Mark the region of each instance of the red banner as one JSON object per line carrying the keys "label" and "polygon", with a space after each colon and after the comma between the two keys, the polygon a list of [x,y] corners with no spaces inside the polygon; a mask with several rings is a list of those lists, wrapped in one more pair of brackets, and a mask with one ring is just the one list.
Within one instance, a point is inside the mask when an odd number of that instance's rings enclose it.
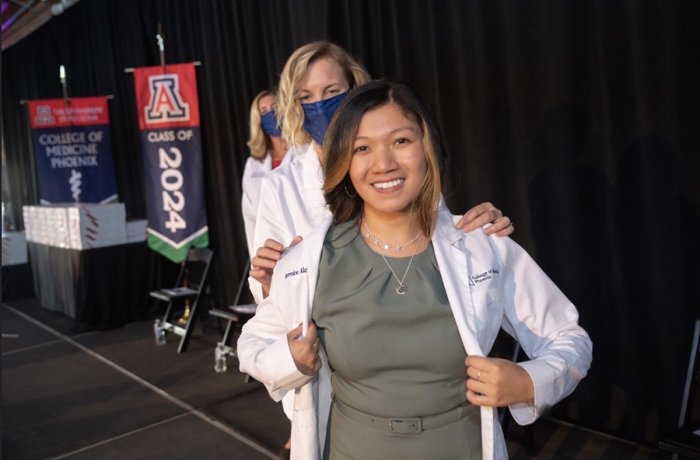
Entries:
{"label": "red banner", "polygon": [[146,67],[135,69],[136,96],[138,109],[139,126],[141,130],[188,126],[200,126],[195,69],[192,64],[175,64],[173,65]]}

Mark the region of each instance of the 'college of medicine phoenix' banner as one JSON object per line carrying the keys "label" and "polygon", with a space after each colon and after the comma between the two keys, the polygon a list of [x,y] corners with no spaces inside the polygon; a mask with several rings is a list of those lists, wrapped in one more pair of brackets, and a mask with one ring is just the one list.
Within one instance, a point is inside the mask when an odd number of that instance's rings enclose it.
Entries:
{"label": "'college of medicine phoenix' banner", "polygon": [[184,261],[190,246],[206,247],[209,243],[204,191],[199,112],[194,64],[177,64],[173,65],[138,68],[134,70],[136,99],[144,162],[145,189],[147,209],[149,246],[175,262]]}
{"label": "'college of medicine phoenix' banner", "polygon": [[109,123],[108,103],[106,97],[88,97],[84,98],[37,100],[28,102],[30,123],[38,180],[40,200],[42,204],[77,202],[88,203],[105,203],[117,200],[117,192],[112,159]]}

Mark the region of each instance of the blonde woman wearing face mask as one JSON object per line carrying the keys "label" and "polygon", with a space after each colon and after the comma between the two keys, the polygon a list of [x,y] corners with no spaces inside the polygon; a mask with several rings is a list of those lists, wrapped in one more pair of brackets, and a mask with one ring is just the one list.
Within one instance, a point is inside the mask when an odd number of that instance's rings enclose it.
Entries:
{"label": "blonde woman wearing face mask", "polygon": [[[466,234],[454,226],[455,218],[441,201],[441,160],[445,155],[439,132],[427,108],[413,91],[402,85],[374,81],[352,91],[335,116],[324,145],[325,196],[330,212],[298,247],[292,248],[275,269],[270,294],[261,304],[255,317],[246,324],[237,345],[241,368],[265,384],[274,399],[293,394],[292,459],[397,459],[506,460],[508,453],[495,408],[507,406],[517,423],[530,424],[550,407],[572,392],[590,367],[592,346],[587,334],[578,324],[578,311],[519,245],[508,238],[487,237],[480,229]],[[530,360],[519,363],[487,357],[500,328],[517,338]]]}
{"label": "blonde woman wearing face mask", "polygon": [[[367,83],[371,79],[362,65],[340,47],[327,41],[316,41],[300,47],[289,58],[280,77],[277,112],[282,128],[282,136],[298,153],[290,163],[281,167],[263,180],[255,230],[254,245],[257,249],[251,262],[250,287],[256,302],[260,302],[268,293],[273,269],[282,256],[284,249],[298,241],[321,222],[329,213],[323,196],[322,145],[326,130],[337,108],[349,90]],[[513,232],[512,221],[489,203],[483,203],[469,210],[456,225],[467,232],[490,223],[493,225],[483,230],[488,234],[507,236]]]}
{"label": "blonde woman wearing face mask", "polygon": [[264,90],[257,94],[251,105],[250,112],[250,134],[247,144],[250,154],[246,162],[242,179],[242,198],[241,207],[244,221],[247,244],[250,256],[254,255],[255,247],[253,243],[255,224],[262,180],[270,171],[291,160],[293,154],[287,155],[287,143],[281,136],[281,129],[275,116],[276,98],[273,90]]}

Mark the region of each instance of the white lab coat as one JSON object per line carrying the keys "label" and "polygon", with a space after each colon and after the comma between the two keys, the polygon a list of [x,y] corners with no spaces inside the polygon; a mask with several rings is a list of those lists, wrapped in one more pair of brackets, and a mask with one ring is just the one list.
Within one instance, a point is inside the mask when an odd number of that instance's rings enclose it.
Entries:
{"label": "white lab coat", "polygon": [[[523,249],[509,238],[488,237],[480,230],[465,234],[454,226],[455,218],[441,205],[432,242],[442,278],[463,345],[468,355],[487,356],[501,327],[515,336],[531,360],[520,363],[533,380],[535,389],[534,404],[517,404],[509,407],[518,424],[530,424],[547,409],[572,392],[578,383],[586,374],[592,359],[592,344],[587,334],[578,324],[578,311]],[[291,391],[294,395],[294,410],[292,428],[292,460],[312,460],[321,458],[331,399],[330,373],[326,355],[321,349],[322,368],[315,377],[303,375],[297,370],[288,347],[286,333],[303,322],[305,332],[311,317],[321,249],[331,220],[328,216],[321,225],[285,255],[275,268],[270,296],[260,304],[255,317],[246,323],[238,342],[240,370],[251,375],[266,385],[273,399],[278,400]],[[506,459],[508,454],[495,408],[481,407],[482,450],[484,459]]]}
{"label": "white lab coat", "polygon": [[[319,159],[311,143],[298,149],[290,162],[279,167],[262,179],[254,233],[252,255],[268,239],[274,239],[287,247],[295,236],[300,235],[304,237],[321,223],[330,215],[321,189],[324,181],[323,172]],[[249,278],[250,288],[256,303],[262,302],[262,287],[255,279]]]}
{"label": "white lab coat", "polygon": [[[249,156],[246,162],[242,178],[242,192],[241,209],[244,222],[247,246],[250,256],[254,255],[254,251],[257,249],[254,245],[254,240],[257,210],[261,192],[262,179],[272,171],[272,156],[268,153],[261,161],[251,156]],[[279,167],[290,162],[295,153],[293,148],[287,151]]]}

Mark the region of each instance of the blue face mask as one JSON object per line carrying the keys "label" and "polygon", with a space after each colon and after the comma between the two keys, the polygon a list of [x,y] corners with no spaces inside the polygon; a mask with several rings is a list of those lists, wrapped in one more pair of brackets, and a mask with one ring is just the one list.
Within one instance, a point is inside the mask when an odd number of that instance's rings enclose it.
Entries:
{"label": "blue face mask", "polygon": [[329,124],[338,107],[348,93],[346,92],[327,99],[312,103],[302,105],[304,112],[304,121],[303,125],[305,129],[318,144],[322,146],[325,135]]}
{"label": "blue face mask", "polygon": [[265,134],[272,137],[277,137],[281,136],[281,132],[280,128],[277,124],[275,113],[271,111],[261,116],[261,126]]}

